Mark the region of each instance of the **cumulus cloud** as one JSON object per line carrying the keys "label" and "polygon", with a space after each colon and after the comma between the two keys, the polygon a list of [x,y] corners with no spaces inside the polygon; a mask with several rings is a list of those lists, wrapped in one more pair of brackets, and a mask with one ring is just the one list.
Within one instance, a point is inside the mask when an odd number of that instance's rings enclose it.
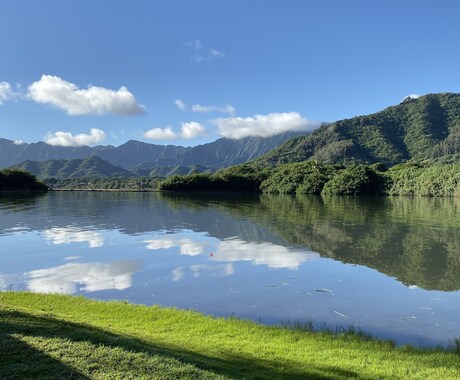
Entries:
{"label": "cumulus cloud", "polygon": [[185,111],[188,108],[186,103],[183,101],[179,99],[175,99],[177,100],[174,100],[174,103],[178,109]]}
{"label": "cumulus cloud", "polygon": [[193,122],[181,123],[181,132],[174,132],[171,127],[161,128],[154,128],[149,130],[144,133],[144,137],[149,139],[158,140],[164,140],[187,139],[191,139],[207,134],[207,131],[200,123],[192,121]]}
{"label": "cumulus cloud", "polygon": [[56,76],[46,75],[42,75],[41,79],[31,84],[28,89],[28,96],[37,103],[48,104],[61,109],[71,115],[97,115],[112,114],[129,116],[138,115],[144,113],[144,106],[139,105],[133,94],[129,92],[127,88],[123,86],[116,91],[101,87],[90,86],[86,89],[80,89],[74,84],[64,80]]}
{"label": "cumulus cloud", "polygon": [[11,85],[7,82],[0,82],[0,106],[4,104],[5,101],[12,100],[16,95],[16,93],[12,90]]}
{"label": "cumulus cloud", "polygon": [[177,138],[177,134],[176,133],[172,131],[171,127],[167,127],[165,128],[153,128],[149,130],[144,133],[144,137],[149,139],[156,140],[172,140]]}
{"label": "cumulus cloud", "polygon": [[291,112],[287,113],[273,113],[265,115],[256,115],[252,117],[237,117],[221,118],[213,120],[213,123],[219,127],[219,133],[224,137],[232,139],[239,139],[252,136],[265,137],[269,137],[278,134],[290,131],[304,131],[313,129],[318,127],[319,123],[313,122],[306,119],[296,112]]}
{"label": "cumulus cloud", "polygon": [[199,123],[195,122],[191,122],[183,123],[181,129],[181,137],[185,139],[192,139],[198,137],[207,133],[206,129]]}
{"label": "cumulus cloud", "polygon": [[24,141],[19,139],[20,140],[16,140],[12,143],[15,145],[22,145],[26,143]]}
{"label": "cumulus cloud", "polygon": [[44,139],[46,143],[53,146],[57,146],[74,147],[86,145],[93,145],[102,142],[106,137],[105,132],[101,130],[96,128],[92,128],[89,134],[80,133],[74,136],[69,132],[58,131],[53,134],[48,134]]}
{"label": "cumulus cloud", "polygon": [[235,108],[231,105],[227,104],[223,106],[206,106],[198,104],[196,104],[191,106],[192,111],[195,112],[202,113],[215,112],[228,113],[226,114],[232,115],[236,112]]}

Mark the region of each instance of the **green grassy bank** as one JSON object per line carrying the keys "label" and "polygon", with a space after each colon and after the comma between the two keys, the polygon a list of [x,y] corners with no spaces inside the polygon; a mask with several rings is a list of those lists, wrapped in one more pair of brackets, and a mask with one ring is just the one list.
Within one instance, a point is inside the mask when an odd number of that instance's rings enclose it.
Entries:
{"label": "green grassy bank", "polygon": [[197,378],[245,378],[380,379],[458,379],[460,375],[460,356],[456,352],[430,349],[396,348],[390,343],[366,339],[356,334],[346,333],[337,335],[286,328],[262,326],[248,321],[208,317],[196,312],[127,304],[119,302],[102,302],[68,296],[5,292],[0,294],[0,379],[51,378],[88,379]]}

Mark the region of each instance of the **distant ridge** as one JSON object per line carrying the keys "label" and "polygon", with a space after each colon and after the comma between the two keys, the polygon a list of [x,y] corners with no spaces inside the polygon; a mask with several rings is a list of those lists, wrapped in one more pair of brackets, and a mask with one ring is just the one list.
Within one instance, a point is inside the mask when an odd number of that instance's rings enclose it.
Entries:
{"label": "distant ridge", "polygon": [[149,165],[152,170],[159,167],[169,167],[184,166],[189,167],[195,165],[203,166],[214,170],[220,168],[240,164],[256,158],[268,152],[292,137],[301,135],[297,132],[288,132],[267,138],[252,137],[236,140],[222,138],[213,142],[193,147],[186,147],[171,145],[156,145],[133,140],[127,142],[117,147],[111,146],[83,147],[62,147],[52,146],[43,142],[28,144],[18,144],[10,140],[0,138],[0,167],[9,167],[27,161],[38,161],[80,159],[85,159],[93,155],[97,155],[104,160],[128,170],[132,169],[142,164]]}
{"label": "distant ridge", "polygon": [[91,156],[85,159],[57,160],[39,161],[41,162],[28,160],[12,167],[30,172],[39,178],[59,178],[100,177],[129,177],[134,176],[134,174],[120,167],[114,165],[96,156]]}

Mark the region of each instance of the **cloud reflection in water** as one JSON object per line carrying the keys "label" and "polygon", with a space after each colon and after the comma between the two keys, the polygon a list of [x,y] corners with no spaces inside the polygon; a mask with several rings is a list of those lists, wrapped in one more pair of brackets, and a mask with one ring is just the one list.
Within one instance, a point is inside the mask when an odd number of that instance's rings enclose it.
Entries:
{"label": "cloud reflection in water", "polygon": [[[143,241],[147,244],[146,248],[150,250],[156,250],[178,248],[180,254],[185,255],[194,256],[208,254],[211,264],[198,264],[192,265],[188,268],[181,266],[172,270],[171,275],[173,282],[181,281],[185,276],[188,271],[192,277],[198,277],[204,274],[211,276],[223,277],[232,275],[235,271],[232,262],[249,261],[256,265],[265,265],[271,268],[297,270],[302,263],[320,258],[318,253],[301,249],[296,249],[267,242],[249,242],[235,238],[231,238],[220,241],[209,237],[207,241],[200,235],[201,240],[194,240],[188,237],[162,237]],[[218,262],[227,263],[219,265]]]}
{"label": "cloud reflection in water", "polygon": [[256,265],[266,265],[271,268],[297,269],[304,262],[320,258],[319,253],[297,249],[290,248],[266,242],[259,243],[253,242],[248,242],[234,238],[224,240],[218,245],[217,250],[212,259],[216,261],[232,262],[239,261],[250,261]]}
{"label": "cloud reflection in water", "polygon": [[31,271],[24,274],[27,289],[35,292],[46,293],[60,293],[71,294],[76,293],[80,285],[81,290],[89,292],[114,289],[121,290],[128,288],[132,286],[132,275],[139,270],[139,261],[117,261],[110,263],[71,263],[50,268]]}
{"label": "cloud reflection in water", "polygon": [[89,248],[93,248],[102,247],[104,244],[104,238],[102,234],[94,231],[86,230],[81,229],[76,227],[69,227],[57,228],[58,227],[45,230],[42,233],[45,239],[52,242],[57,245],[60,244],[72,243],[81,242],[87,242],[89,247]]}

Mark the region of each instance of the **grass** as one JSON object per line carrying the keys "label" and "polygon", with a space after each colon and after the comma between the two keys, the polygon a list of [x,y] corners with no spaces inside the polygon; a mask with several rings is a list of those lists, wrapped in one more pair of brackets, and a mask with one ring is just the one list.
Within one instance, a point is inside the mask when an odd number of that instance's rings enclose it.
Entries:
{"label": "grass", "polygon": [[318,379],[460,379],[460,357],[458,352],[438,349],[417,349],[410,347],[395,348],[392,343],[370,339],[350,331],[339,334],[310,331],[310,326],[270,327],[234,318],[215,318],[195,312],[155,306],[150,307],[119,302],[104,302],[63,295],[44,295],[29,293],[1,292],[0,297],[0,379],[176,379],[180,378],[291,379],[307,378]]}

